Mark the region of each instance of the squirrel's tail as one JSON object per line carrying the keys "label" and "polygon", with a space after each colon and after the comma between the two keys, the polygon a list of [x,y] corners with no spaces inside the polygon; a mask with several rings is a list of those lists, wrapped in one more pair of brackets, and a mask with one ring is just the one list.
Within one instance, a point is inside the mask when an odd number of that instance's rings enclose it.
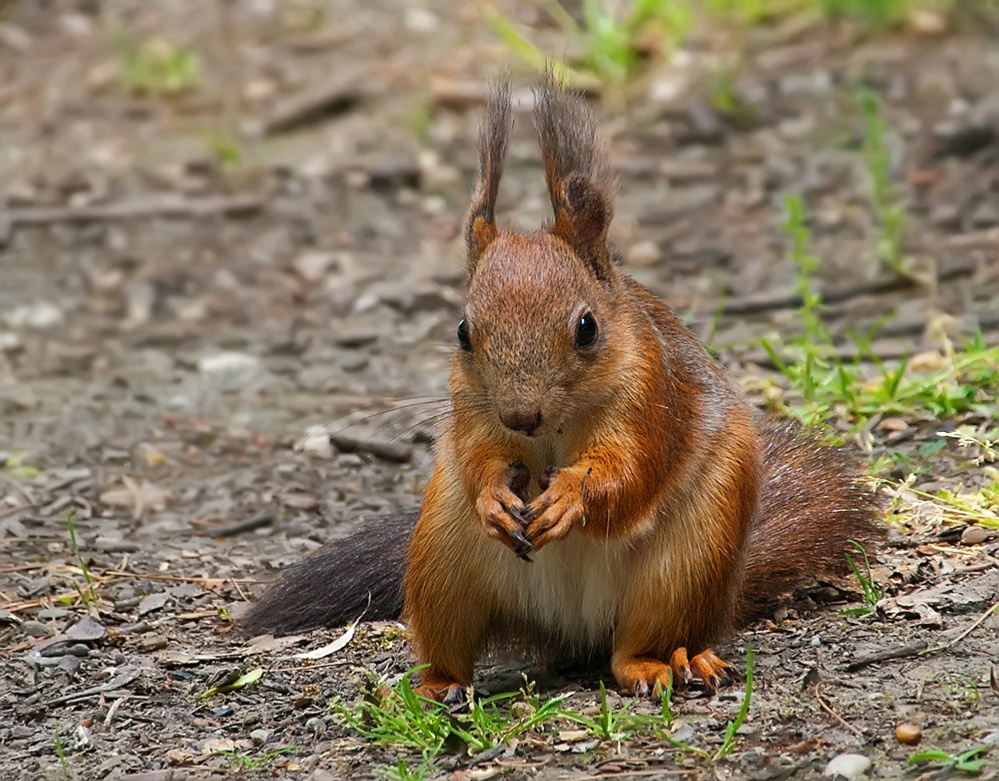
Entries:
{"label": "squirrel's tail", "polygon": [[856,459],[847,449],[829,446],[820,442],[814,433],[791,421],[767,421],[760,430],[766,476],[761,489],[757,519],[750,535],[745,574],[738,615],[741,624],[771,613],[778,598],[815,577],[847,569],[846,553],[853,551],[855,560],[859,553],[848,542],[853,539],[862,545],[884,537],[884,530],[876,523],[883,511],[883,499],[862,476]]}
{"label": "squirrel's tail", "polygon": [[239,622],[241,630],[252,635],[267,633],[285,635],[316,628],[344,625],[363,616],[365,620],[389,620],[398,618],[402,610],[404,577],[406,572],[408,547],[418,516],[416,511],[364,521],[354,533],[322,548],[312,555],[288,568],[253,604]]}

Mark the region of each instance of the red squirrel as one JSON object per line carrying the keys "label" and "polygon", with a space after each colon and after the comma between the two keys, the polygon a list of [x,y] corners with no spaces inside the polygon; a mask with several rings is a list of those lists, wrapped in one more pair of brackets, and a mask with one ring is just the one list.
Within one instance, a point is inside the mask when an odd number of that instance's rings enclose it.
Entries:
{"label": "red squirrel", "polygon": [[435,448],[435,467],[418,514],[369,523],[352,536],[292,568],[256,603],[242,623],[247,632],[287,632],[356,619],[370,598],[369,618],[403,617],[411,630],[423,696],[451,702],[462,697],[472,683],[475,662],[491,644],[522,644],[546,655],[608,653],[612,672],[619,686],[641,696],[697,679],[710,689],[727,682],[733,670],[710,649],[727,631],[773,609],[775,600],[803,579],[842,567],[848,539],[876,539],[880,500],[864,481],[851,454],[820,443],[796,423],[767,420],[754,410],[714,358],[667,306],[622,271],[607,244],[615,189],[593,115],[582,98],[559,88],[549,73],[536,91],[535,119],[554,219],[530,234],[498,230],[494,209],[512,122],[509,85],[493,87],[482,125],[477,176],[465,229],[467,294],[449,378],[450,411]]}

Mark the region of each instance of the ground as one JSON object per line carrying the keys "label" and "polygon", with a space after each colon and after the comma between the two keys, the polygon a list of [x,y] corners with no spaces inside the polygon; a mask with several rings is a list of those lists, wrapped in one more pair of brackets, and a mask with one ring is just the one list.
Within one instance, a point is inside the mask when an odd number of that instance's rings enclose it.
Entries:
{"label": "ground", "polygon": [[[492,31],[479,4],[366,2],[51,2],[0,2],[0,609],[0,779],[369,778],[402,757],[415,768],[419,754],[369,742],[346,727],[329,702],[354,707],[369,671],[395,682],[411,663],[405,632],[396,624],[362,623],[345,648],[313,664],[292,656],[340,637],[342,628],[283,642],[246,640],[233,631],[232,614],[281,569],[370,516],[415,505],[430,468],[429,448],[463,290],[459,232],[470,184],[479,100],[489,77],[509,65],[520,107],[501,199],[501,223],[533,228],[548,214],[528,112],[532,71]],[[999,58],[994,17],[946,21],[931,15],[878,33],[798,17],[739,30],[700,31],[630,89],[598,100],[620,189],[612,235],[627,271],[675,307],[761,405],[781,386],[759,339],[800,332],[793,266],[782,225],[785,197],[796,192],[806,202],[818,284],[835,293],[823,314],[835,339],[885,320],[871,346],[886,361],[909,352],[930,358],[978,330],[996,345],[999,304]],[[434,773],[462,778],[817,777],[838,754],[863,754],[875,778],[945,771],[912,768],[893,730],[902,722],[922,728],[922,745],[954,753],[991,745],[981,776],[995,777],[999,754],[998,617],[985,615],[999,593],[999,544],[986,527],[948,524],[916,491],[977,489],[986,478],[967,450],[937,432],[989,422],[980,411],[955,418],[874,414],[858,434],[847,420],[830,420],[867,459],[893,460],[890,478],[916,477],[899,495],[873,578],[888,591],[874,616],[843,615],[862,600],[856,578],[821,584],[719,649],[742,668],[747,645],[755,650],[755,684],[749,714],[728,757],[715,763],[666,743],[651,729],[606,740],[563,720],[484,755],[458,749],[439,760]],[[879,94],[892,196],[905,213],[906,283],[877,261],[884,216],[872,207],[871,129],[857,105],[860,84]],[[715,697],[676,698],[673,738],[714,751],[743,694],[739,684]],[[527,667],[543,697],[571,692],[565,707],[597,714],[599,671],[558,677]],[[528,3],[500,7],[545,49],[567,53],[559,32]],[[516,690],[521,667],[501,661],[480,670],[480,691]],[[865,656],[918,643],[931,652],[856,666]],[[259,681],[206,697],[211,686],[260,667]],[[610,706],[623,709],[628,698],[610,690]]]}

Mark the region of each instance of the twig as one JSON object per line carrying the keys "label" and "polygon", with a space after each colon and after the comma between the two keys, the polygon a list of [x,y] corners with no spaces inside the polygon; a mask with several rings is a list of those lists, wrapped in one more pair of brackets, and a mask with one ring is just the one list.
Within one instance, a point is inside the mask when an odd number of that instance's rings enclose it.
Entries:
{"label": "twig", "polygon": [[854,672],[873,663],[916,656],[924,656],[948,650],[966,637],[999,609],[999,601],[997,601],[964,630],[959,634],[947,642],[933,647],[927,647],[927,643],[922,642],[896,649],[878,652],[856,660],[846,667],[846,672]]}
{"label": "twig", "polygon": [[348,659],[341,659],[336,661],[317,664],[300,665],[296,666],[271,668],[271,672],[288,672],[311,671],[326,668],[341,666],[354,663]]}
{"label": "twig", "polygon": [[979,247],[991,247],[999,245],[999,228],[992,228],[987,230],[956,235],[948,238],[945,243],[949,246],[954,247],[959,247],[965,249]]}
{"label": "twig", "polygon": [[991,615],[999,608],[999,601],[997,601],[989,608],[965,630],[951,640],[944,644],[923,650],[919,654],[921,657],[929,654],[947,650],[966,637],[979,626]]}
{"label": "twig", "polygon": [[293,96],[278,104],[267,118],[262,121],[260,131],[264,136],[297,129],[313,124],[348,110],[358,103],[364,94],[365,85],[370,83],[371,75],[364,71],[348,73],[333,82],[324,82],[314,90]]}
{"label": "twig", "polygon": [[365,453],[385,461],[397,463],[405,463],[410,461],[413,452],[410,446],[397,443],[387,443],[358,438],[342,433],[330,434],[330,441],[342,453]]}
{"label": "twig", "polygon": [[856,672],[865,667],[878,662],[910,657],[918,655],[926,650],[928,645],[925,641],[920,641],[911,645],[899,648],[877,652],[857,659],[846,667],[846,672]]}
{"label": "twig", "polygon": [[0,569],[0,575],[5,575],[19,572],[45,568],[49,565],[41,564],[24,564],[22,565],[14,565]]}
{"label": "twig", "polygon": [[[821,290],[819,294],[823,303],[827,305],[844,301],[861,296],[901,291],[921,286],[923,283],[916,277],[908,277],[892,275],[847,287]],[[799,309],[803,304],[802,296],[795,294],[785,294],[774,296],[751,296],[729,299],[721,310],[723,316],[753,314],[782,309]],[[935,282],[950,281],[972,275],[979,266],[974,262],[960,262],[941,269],[937,273]]]}
{"label": "twig", "polygon": [[[227,581],[235,583],[252,584],[267,583],[269,580],[250,578],[212,578],[164,575],[155,573],[137,573],[122,571],[111,570],[101,574],[91,573],[95,586],[102,585],[105,581],[115,578],[136,578],[201,584],[207,588],[213,589],[222,585]],[[0,603],[0,609],[12,613],[44,606],[54,601],[60,601],[70,598],[78,598],[79,592],[75,590],[20,602],[10,603]],[[71,567],[56,567],[52,569],[69,569],[80,572],[79,568]]]}
{"label": "twig", "polygon": [[169,194],[130,199],[123,202],[74,207],[24,207],[0,211],[0,220],[8,221],[12,226],[63,223],[126,220],[154,217],[187,217],[198,218],[220,215],[248,215],[263,209],[268,201],[261,195],[243,195],[228,197],[188,198]]}
{"label": "twig", "polygon": [[836,721],[859,737],[863,737],[863,732],[849,723],[823,699],[819,692],[819,688],[822,682],[821,681],[815,684],[813,691],[815,697],[818,703],[826,713],[833,717]]}
{"label": "twig", "polygon": [[[626,770],[588,775],[579,777],[580,781],[596,781],[597,779],[622,778],[679,775],[686,775],[690,773],[689,769],[687,770],[679,770],[662,768],[654,770]],[[501,767],[511,766],[505,763],[499,762]]]}
{"label": "twig", "polygon": [[267,526],[273,523],[275,519],[274,513],[269,512],[265,512],[249,518],[226,525],[214,527],[206,527],[198,532],[211,537],[226,537],[233,536]]}
{"label": "twig", "polygon": [[[0,480],[8,484],[23,497],[30,507],[36,507],[37,503],[35,498],[32,493],[28,489],[21,485],[12,477],[0,471]],[[24,509],[22,508],[15,508],[18,510]]]}
{"label": "twig", "polygon": [[141,671],[135,668],[128,668],[108,682],[71,694],[56,698],[45,703],[46,708],[98,695],[126,686],[138,678]]}

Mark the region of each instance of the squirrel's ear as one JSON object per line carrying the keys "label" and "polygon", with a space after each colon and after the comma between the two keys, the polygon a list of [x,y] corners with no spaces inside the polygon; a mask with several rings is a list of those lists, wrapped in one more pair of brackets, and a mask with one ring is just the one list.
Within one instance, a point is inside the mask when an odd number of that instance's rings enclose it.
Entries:
{"label": "squirrel's ear", "polygon": [[552,232],[571,246],[580,258],[586,262],[599,280],[606,282],[613,278],[613,264],[606,240],[613,213],[614,186],[594,116],[581,96],[569,93],[556,84],[552,69],[549,65],[536,92],[535,120],[544,164],[547,185],[554,213]]}
{"label": "squirrel's ear", "polygon": [[493,85],[490,90],[485,113],[480,125],[479,158],[472,200],[465,227],[465,237],[467,252],[466,269],[469,280],[473,276],[477,263],[498,233],[495,222],[495,203],[512,124],[510,89],[509,82],[504,80]]}

